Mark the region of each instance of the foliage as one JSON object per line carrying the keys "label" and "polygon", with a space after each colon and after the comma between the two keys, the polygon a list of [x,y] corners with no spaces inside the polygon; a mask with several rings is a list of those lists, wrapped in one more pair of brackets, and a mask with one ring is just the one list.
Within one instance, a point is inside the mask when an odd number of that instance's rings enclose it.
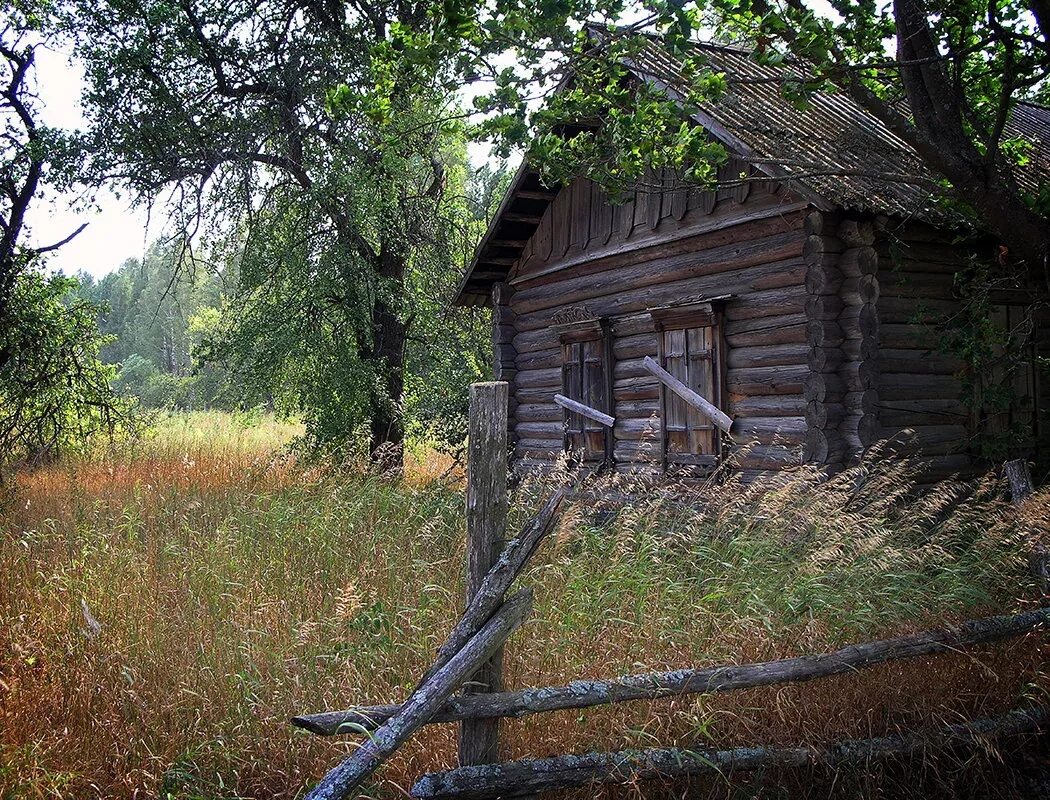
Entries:
{"label": "foliage", "polygon": [[99,351],[111,340],[99,332],[96,323],[97,308],[72,296],[76,280],[32,270],[19,275],[7,308],[7,325],[0,330],[0,348],[11,355],[0,365],[0,466],[18,460],[38,461],[85,444],[94,433],[109,433],[133,425],[130,406],[114,397],[110,384],[114,370],[100,362]]}
{"label": "foliage", "polygon": [[100,354],[107,363],[120,365],[115,385],[124,394],[136,396],[146,407],[172,407],[186,410],[216,407],[232,409],[240,405],[251,405],[262,399],[237,384],[236,378],[224,364],[204,362],[205,342],[217,331],[225,294],[236,290],[236,270],[231,267],[217,273],[192,262],[183,243],[157,241],[149,247],[142,260],[131,259],[97,281],[85,274],[80,275],[80,294],[100,308],[99,328],[111,338]]}
{"label": "foliage", "polygon": [[[66,797],[157,795],[163,784],[180,796],[261,798],[294,796],[339,758],[331,743],[293,732],[286,719],[296,713],[404,697],[453,622],[463,593],[462,494],[455,484],[416,481],[419,471],[444,474],[448,461],[409,466],[407,483],[364,473],[318,476],[272,451],[295,432],[272,421],[210,414],[164,419],[155,438],[82,461],[74,459],[18,477],[22,502],[4,517],[0,553],[0,664],[6,688],[0,698],[0,792],[43,798],[59,780]],[[600,526],[584,504],[573,507],[522,579],[537,590],[535,613],[507,647],[507,686],[543,685],[639,671],[784,657],[1014,608],[1027,583],[1023,527],[1045,527],[1048,497],[1040,494],[1023,510],[1002,502],[996,484],[948,485],[916,501],[905,472],[863,466],[827,483],[804,471],[771,493],[729,484],[666,501],[654,494]],[[699,727],[714,745],[772,741],[798,743],[889,732],[931,716],[952,718],[1013,707],[1020,692],[1046,690],[1037,638],[834,680],[747,694],[739,694],[632,704],[506,724],[509,754],[572,751],[695,742]],[[370,795],[397,798],[420,772],[454,762],[455,728],[426,728],[383,771]],[[535,502],[524,492],[515,506],[513,524],[520,524]],[[101,627],[95,635],[84,618],[82,600]],[[857,713],[857,707],[881,709],[877,718]]]}
{"label": "foliage", "polygon": [[46,7],[31,0],[0,6],[0,63],[4,72],[0,93],[0,468],[22,459],[38,459],[83,444],[91,434],[102,431],[110,432],[128,420],[128,407],[115,398],[109,386],[110,371],[99,361],[99,351],[107,342],[94,325],[95,308],[69,297],[77,282],[45,274],[43,255],[71,239],[37,247],[26,246],[25,240],[30,233],[26,215],[45,189],[67,186],[77,161],[73,138],[38,123],[38,105],[35,93],[35,44]]}
{"label": "foliage", "polygon": [[426,4],[317,4],[196,1],[182,4],[140,0],[128,3],[70,2],[65,24],[88,71],[86,102],[90,124],[90,173],[97,182],[115,182],[147,202],[173,191],[175,211],[186,235],[201,233],[211,258],[238,265],[240,280],[214,351],[230,361],[256,393],[273,395],[278,407],[302,415],[312,441],[336,448],[364,427],[373,446],[402,439],[406,348],[417,314],[411,285],[451,281],[459,266],[449,253],[450,227],[462,210],[463,126],[455,121],[455,103],[440,75],[449,72],[443,61],[391,59],[406,38],[434,23]]}

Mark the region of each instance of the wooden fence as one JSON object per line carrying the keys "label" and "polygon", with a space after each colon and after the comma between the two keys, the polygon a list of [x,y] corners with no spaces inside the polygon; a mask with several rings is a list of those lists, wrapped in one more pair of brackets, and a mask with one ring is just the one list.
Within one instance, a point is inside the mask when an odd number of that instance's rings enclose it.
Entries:
{"label": "wooden fence", "polygon": [[[348,797],[421,726],[434,723],[459,722],[459,767],[422,776],[411,789],[413,798],[523,798],[545,791],[603,783],[631,783],[645,779],[818,763],[836,765],[907,753],[931,746],[976,747],[991,738],[1044,732],[1050,723],[1050,710],[1041,706],[1019,709],[1005,715],[918,733],[836,743],[826,748],[751,747],[729,750],[662,748],[499,762],[500,719],[540,713],[691,694],[725,692],[760,686],[812,680],[893,661],[951,651],[1044,629],[1050,621],[1050,608],[971,621],[959,626],[848,646],[834,652],[766,662],[631,675],[605,681],[575,681],[568,685],[509,691],[502,688],[501,647],[529,613],[533,594],[527,587],[506,598],[513,583],[553,527],[568,490],[557,489],[540,510],[505,547],[507,515],[507,431],[508,385],[502,381],[471,385],[466,501],[467,549],[465,612],[436,654],[435,661],[403,703],[360,707],[295,717],[291,723],[319,735],[364,734],[362,746],[328,773],[306,800],[341,800]],[[1016,498],[1031,492],[1028,476],[1016,462],[1007,470]],[[731,420],[717,420],[728,433]]]}

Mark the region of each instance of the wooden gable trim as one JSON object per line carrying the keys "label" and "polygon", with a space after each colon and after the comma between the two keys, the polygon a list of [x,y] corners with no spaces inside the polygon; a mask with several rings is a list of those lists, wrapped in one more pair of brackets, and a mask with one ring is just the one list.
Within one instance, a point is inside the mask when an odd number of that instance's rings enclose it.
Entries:
{"label": "wooden gable trim", "polygon": [[701,235],[778,216],[782,216],[810,208],[811,204],[807,201],[797,201],[757,210],[728,219],[706,217],[702,223],[682,228],[658,237],[651,237],[640,240],[627,240],[616,246],[602,250],[588,250],[572,256],[548,267],[511,278],[508,283],[516,287],[547,276],[570,269],[584,263],[598,262],[604,259]]}

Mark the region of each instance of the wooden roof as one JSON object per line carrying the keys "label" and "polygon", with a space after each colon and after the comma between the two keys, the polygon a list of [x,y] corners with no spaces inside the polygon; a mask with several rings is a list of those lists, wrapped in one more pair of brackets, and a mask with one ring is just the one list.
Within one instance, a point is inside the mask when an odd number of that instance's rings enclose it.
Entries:
{"label": "wooden roof", "polygon": [[[784,180],[791,189],[819,206],[916,218],[943,224],[947,216],[938,202],[936,179],[911,147],[844,93],[816,93],[803,108],[785,99],[780,89],[786,73],[802,74],[792,65],[773,67],[759,65],[745,49],[713,44],[696,44],[715,70],[726,73],[730,88],[724,97],[703,107],[692,118],[731,150],[751,161],[759,172]],[[560,187],[543,187],[536,172],[523,164],[516,174],[462,280],[454,302],[458,305],[489,305],[491,285],[506,278]],[[1034,192],[1039,181],[1050,177],[1050,108],[1019,102],[1005,133],[1009,137],[1024,137],[1032,143],[1031,164],[1017,176],[1023,187]],[[662,86],[674,99],[684,99],[686,87],[680,64],[654,39],[648,41],[628,67],[638,78]]]}

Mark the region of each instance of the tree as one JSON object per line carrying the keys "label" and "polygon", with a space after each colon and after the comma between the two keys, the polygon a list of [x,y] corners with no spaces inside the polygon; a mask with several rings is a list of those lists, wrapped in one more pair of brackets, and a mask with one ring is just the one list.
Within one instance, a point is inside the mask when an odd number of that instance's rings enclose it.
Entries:
{"label": "tree", "polygon": [[[553,36],[557,57],[537,45],[525,26],[521,43],[527,69],[499,74],[497,89],[478,105],[496,114],[485,126],[508,143],[531,146],[535,159],[559,179],[583,170],[612,185],[639,177],[646,166],[688,165],[694,177],[704,182],[713,178],[712,162],[724,157],[723,151],[683,124],[681,108],[670,102],[658,84],[679,84],[684,74],[691,82],[687,105],[717,98],[727,89],[727,76],[713,72],[689,43],[703,27],[718,38],[747,45],[759,62],[776,65],[790,58],[795,69],[784,73],[782,91],[798,104],[814,91],[842,92],[852,98],[913,148],[957,210],[982,232],[994,234],[1007,248],[1012,264],[1044,273],[1050,265],[1050,189],[1044,179],[1035,187],[1020,178],[1030,167],[1030,142],[1007,133],[1010,117],[1020,99],[1046,101],[1050,94],[1050,6],[1043,0],[983,3],[972,0],[897,0],[883,7],[867,0],[832,0],[830,6],[805,0],[699,0],[685,3],[644,2],[635,8],[637,23],[619,27],[615,8],[587,34]],[[654,35],[684,67],[645,83],[628,82],[625,64]],[[546,87],[570,73],[573,79],[541,109],[529,103],[524,83],[546,80]],[[568,138],[565,125],[600,118],[602,124]],[[566,15],[581,24],[585,17],[573,10]],[[885,181],[908,180],[903,176],[886,174]]]}
{"label": "tree", "polygon": [[26,247],[27,214],[45,187],[67,185],[76,162],[73,139],[37,123],[37,99],[33,90],[35,58],[34,39],[43,20],[35,3],[4,4],[0,12],[0,57],[7,75],[0,91],[0,325],[0,466],[81,444],[94,432],[110,431],[129,420],[128,408],[115,397],[108,384],[112,372],[99,361],[99,349],[107,343],[95,324],[96,308],[74,297],[75,280],[44,273],[43,255],[72,239],[82,228],[58,242],[40,247]]}
{"label": "tree", "polygon": [[265,383],[289,410],[303,414],[315,440],[334,443],[366,424],[372,448],[402,441],[406,346],[413,318],[405,287],[410,272],[450,266],[444,247],[450,207],[459,201],[446,191],[447,174],[461,159],[462,124],[456,123],[441,58],[409,60],[395,57],[418,32],[436,24],[427,3],[281,2],[261,5],[243,0],[84,2],[69,5],[67,23],[87,71],[92,175],[97,182],[116,182],[148,202],[170,191],[177,221],[188,240],[200,233],[213,257],[237,263],[241,282],[219,351],[258,387]]}

